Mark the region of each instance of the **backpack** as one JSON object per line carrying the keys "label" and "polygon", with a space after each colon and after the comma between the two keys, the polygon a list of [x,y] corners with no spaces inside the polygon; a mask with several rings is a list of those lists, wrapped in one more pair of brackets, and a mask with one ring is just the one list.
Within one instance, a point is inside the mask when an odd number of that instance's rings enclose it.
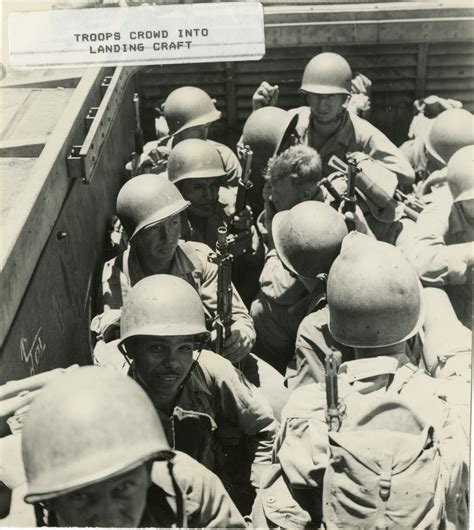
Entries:
{"label": "backpack", "polygon": [[329,464],[325,472],[323,488],[323,518],[328,530],[336,528],[368,528],[372,529],[393,528],[415,528],[432,529],[443,528],[445,517],[445,504],[446,482],[443,471],[441,450],[438,441],[438,427],[444,424],[443,418],[437,417],[441,412],[447,415],[447,410],[428,393],[419,392],[416,400],[407,400],[400,396],[400,392],[415,375],[421,372],[406,364],[395,372],[392,384],[385,390],[364,394],[354,389],[347,376],[338,375],[339,396],[340,426],[339,431],[329,431]]}

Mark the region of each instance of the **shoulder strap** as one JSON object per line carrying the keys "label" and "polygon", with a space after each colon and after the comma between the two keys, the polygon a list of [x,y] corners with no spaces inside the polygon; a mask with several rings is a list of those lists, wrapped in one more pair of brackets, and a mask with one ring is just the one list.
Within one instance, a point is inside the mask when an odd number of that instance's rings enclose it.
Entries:
{"label": "shoulder strap", "polygon": [[391,392],[400,394],[403,389],[416,375],[420,375],[426,372],[422,369],[418,368],[410,363],[406,363],[397,370],[394,376],[393,381],[389,388]]}
{"label": "shoulder strap", "polygon": [[185,255],[191,262],[194,268],[200,271],[204,270],[203,269],[202,262],[196,250],[193,246],[193,243],[189,241],[180,241],[177,246],[182,250]]}

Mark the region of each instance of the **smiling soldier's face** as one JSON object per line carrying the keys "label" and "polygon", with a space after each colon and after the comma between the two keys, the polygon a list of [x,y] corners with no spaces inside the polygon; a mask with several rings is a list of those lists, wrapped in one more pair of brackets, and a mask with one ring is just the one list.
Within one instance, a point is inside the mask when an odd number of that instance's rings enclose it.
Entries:
{"label": "smiling soldier's face", "polygon": [[193,362],[194,335],[187,336],[164,336],[160,337],[150,336],[138,337],[133,344],[133,356],[135,360],[135,366],[138,376],[149,387],[146,392],[151,392],[150,398],[157,404],[162,401],[167,402],[170,398],[174,397],[189,371]]}

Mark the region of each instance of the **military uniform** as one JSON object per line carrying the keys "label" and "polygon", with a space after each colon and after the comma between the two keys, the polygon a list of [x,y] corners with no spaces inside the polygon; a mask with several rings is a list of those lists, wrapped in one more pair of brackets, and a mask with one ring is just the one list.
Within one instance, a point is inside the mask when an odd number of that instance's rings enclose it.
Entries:
{"label": "military uniform", "polygon": [[275,248],[267,254],[265,264],[260,279],[260,290],[251,307],[251,313],[257,334],[257,339],[255,350],[260,357],[284,374],[288,363],[293,357],[297,329],[301,321],[307,313],[311,296],[303,284],[290,274],[284,267],[277,254]]}
{"label": "military uniform", "polygon": [[398,149],[382,132],[365,120],[347,111],[343,113],[341,122],[337,130],[326,140],[322,146],[316,147],[316,134],[311,123],[311,109],[305,106],[288,111],[298,115],[298,122],[296,128],[301,142],[317,149],[323,164],[323,177],[327,176],[333,171],[327,164],[331,156],[335,155],[344,160],[345,153],[356,152],[363,152],[397,175],[400,185],[409,186],[414,183],[414,172],[409,163]]}
{"label": "military uniform", "polygon": [[[322,522],[322,481],[328,462],[328,431],[325,418],[326,408],[326,394],[323,386],[315,383],[297,388],[292,394],[283,412],[281,428],[275,445],[274,456],[275,465],[266,472],[262,480],[262,488],[253,509],[253,523],[255,527],[313,528]],[[438,391],[439,382],[419,371],[404,356],[397,358],[380,356],[375,358],[350,361],[340,366],[339,373],[348,378],[357,392],[383,396],[390,387],[399,368],[405,365],[414,375],[400,391],[401,396],[409,400],[419,399],[420,394],[431,400],[433,407],[432,421],[441,434],[439,442],[444,450],[446,471],[443,475],[450,478],[447,490],[447,517],[450,523],[447,528],[462,528],[466,521],[466,507],[463,499],[467,486],[467,471],[469,459],[469,444],[457,420],[445,405]]]}
{"label": "military uniform", "polygon": [[[246,524],[234,504],[230,499],[217,476],[186,454],[176,451],[172,463],[173,474],[180,492],[189,527],[230,528],[245,528]],[[152,484],[148,491],[146,508],[139,527],[157,527],[168,528],[180,523],[177,511],[181,499],[177,499],[177,491],[173,485],[165,462],[155,462],[152,472]],[[9,517],[3,521],[7,526],[24,527],[35,526],[34,508],[24,503],[21,497],[26,492],[26,480],[21,459],[21,434],[7,437],[2,445],[2,455],[10,461],[9,468],[14,467],[14,471],[9,472],[7,484],[14,491]],[[49,512],[46,517],[47,526],[58,526],[54,512]]]}
{"label": "military uniform", "polygon": [[[170,269],[169,274],[182,278],[192,285],[199,294],[204,306],[209,328],[216,314],[217,306],[217,266],[209,261],[208,257],[211,250],[206,245],[195,242],[187,242],[179,241]],[[132,286],[145,276],[141,268],[133,247],[129,247],[124,253],[104,264],[102,279],[102,297],[101,302],[104,312],[99,318],[104,324],[98,323],[97,329],[104,333],[109,326],[107,311],[112,310],[119,310]],[[234,288],[233,292],[232,307],[233,320],[245,325],[251,335],[255,336],[252,320],[239,295]],[[120,314],[116,313],[113,319],[113,324],[117,325]]]}
{"label": "military uniform", "polygon": [[229,361],[209,351],[202,351],[197,364],[194,367],[189,378],[177,398],[171,416],[158,412],[171,447],[186,453],[216,473],[221,479],[239,506],[246,503],[249,510],[254,494],[254,488],[258,488],[261,473],[271,461],[271,452],[278,425],[268,404],[257,388],[247,382],[232,365]]}
{"label": "military uniform", "polygon": [[434,193],[431,202],[420,215],[416,225],[416,239],[414,243],[415,261],[416,268],[424,285],[435,287],[443,287],[447,292],[458,317],[464,325],[472,329],[472,291],[471,287],[472,279],[472,269],[466,262],[466,253],[462,256],[459,252],[459,245],[473,244],[474,238],[474,225],[465,217],[459,203],[454,202],[448,188],[446,187]]}

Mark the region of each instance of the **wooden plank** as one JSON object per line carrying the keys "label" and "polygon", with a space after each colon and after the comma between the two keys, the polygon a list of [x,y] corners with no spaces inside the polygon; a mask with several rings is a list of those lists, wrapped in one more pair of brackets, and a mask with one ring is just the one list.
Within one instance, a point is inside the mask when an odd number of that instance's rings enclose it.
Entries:
{"label": "wooden plank", "polygon": [[474,67],[474,53],[468,53],[456,54],[455,56],[449,55],[434,55],[430,50],[427,63],[428,67],[450,67],[454,65],[460,65],[465,66]]}
{"label": "wooden plank", "polygon": [[415,95],[417,99],[423,97],[425,91],[425,87],[427,74],[427,61],[429,46],[427,43],[420,43],[418,46],[418,54],[417,63],[416,80]]}
{"label": "wooden plank", "polygon": [[[265,60],[306,57],[309,59],[317,53],[322,50],[322,46],[313,45],[307,46],[283,48],[267,48],[265,56]],[[341,53],[345,56],[360,56],[364,57],[370,55],[377,57],[381,52],[380,47],[371,45],[362,45],[352,46],[348,44],[343,46],[331,45],[330,50],[337,53]],[[416,54],[417,48],[415,44],[405,44],[401,45],[393,44],[387,44],[383,49],[383,55],[409,55]]]}
{"label": "wooden plank", "polygon": [[[154,83],[143,80],[142,83],[142,93],[146,96],[153,96],[157,99],[161,99],[165,100],[171,91],[184,85],[181,84],[157,84],[155,79]],[[213,85],[198,83],[188,83],[192,86],[196,86],[203,89],[214,97],[219,96],[225,97],[225,87],[224,82],[222,79],[219,84]]]}
{"label": "wooden plank", "polygon": [[430,55],[456,55],[466,53],[470,53],[474,52],[474,43],[470,40],[465,41],[468,36],[473,32],[470,32],[464,35],[466,37],[458,42],[433,43],[430,48]]}
{"label": "wooden plank", "polygon": [[474,66],[454,65],[453,66],[431,67],[427,68],[427,77],[431,78],[440,79],[457,79],[461,80],[466,78],[470,78],[474,77]]}
{"label": "wooden plank", "polygon": [[[400,79],[409,80],[416,80],[416,67],[403,68],[390,66],[386,68],[371,68],[365,67],[357,68],[353,68],[354,71],[361,71],[372,80],[382,80],[387,81]],[[289,71],[267,70],[263,64],[259,73],[251,72],[241,72],[239,75],[239,83],[244,84],[250,84],[259,80],[262,81],[267,77],[273,80],[277,80],[281,79],[284,81],[292,80],[295,82],[300,82],[304,69]]]}
{"label": "wooden plank", "polygon": [[[179,64],[177,65],[156,65],[149,67],[145,67],[140,70],[139,77],[143,77],[156,76],[161,77],[175,73],[195,73],[196,69],[196,64]],[[225,74],[225,63],[215,62],[217,63],[200,63],[199,68],[200,70],[209,74],[214,73],[218,73]]]}
{"label": "wooden plank", "polygon": [[265,29],[266,47],[280,47],[318,45],[371,44],[416,43],[423,39],[429,42],[440,42],[463,41],[472,29],[472,18],[466,17],[464,18],[443,19],[437,20],[430,19],[420,20],[416,19],[392,21],[359,21],[355,20],[334,22],[297,22],[293,23],[285,22],[266,24]]}
{"label": "wooden plank", "polygon": [[235,124],[236,120],[236,76],[235,63],[229,62],[226,65],[226,106],[227,114],[226,119],[228,127],[232,128]]}
{"label": "wooden plank", "polygon": [[[426,91],[431,91],[430,93],[437,93],[432,91],[442,90],[459,90],[459,84],[460,84],[458,79],[426,79]],[[470,78],[463,80],[462,87],[465,90],[474,90],[474,79]]]}
{"label": "wooden plank", "polygon": [[[184,73],[177,73],[172,75],[172,77],[166,76],[151,76],[153,83],[157,83],[161,85],[178,86],[188,85],[205,84],[212,86],[213,85],[222,83],[224,79],[224,75],[220,76],[214,75],[210,76],[205,72],[199,71],[195,71],[194,74]],[[143,87],[146,87],[151,80],[147,77],[142,80]]]}
{"label": "wooden plank", "polygon": [[[24,89],[6,88],[0,90],[1,98],[2,129],[1,140],[17,141],[24,142],[42,137],[44,142],[57,123],[66,105],[72,96],[74,89]],[[8,110],[4,115],[3,109]]]}
{"label": "wooden plank", "polygon": [[265,24],[279,22],[283,17],[288,23],[303,22],[310,22],[316,19],[325,22],[338,22],[350,20],[359,25],[364,22],[411,20],[423,20],[427,18],[438,18],[448,20],[452,18],[473,17],[473,5],[470,1],[459,2],[449,0],[449,2],[442,2],[428,1],[414,2],[380,3],[375,10],[373,5],[358,2],[351,5],[318,5],[296,6],[289,4],[279,7],[264,7]]}
{"label": "wooden plank", "polygon": [[[0,141],[0,159],[5,157],[14,158],[35,158],[39,157],[45,145],[46,139],[44,138],[31,138],[26,142],[22,142],[18,140],[14,141]],[[5,200],[3,196],[1,200]]]}
{"label": "wooden plank", "polygon": [[3,224],[9,216],[10,212],[20,200],[24,190],[28,187],[30,175],[36,163],[36,158],[22,158],[5,156],[0,159],[0,172],[1,176],[0,181],[0,216]]}

